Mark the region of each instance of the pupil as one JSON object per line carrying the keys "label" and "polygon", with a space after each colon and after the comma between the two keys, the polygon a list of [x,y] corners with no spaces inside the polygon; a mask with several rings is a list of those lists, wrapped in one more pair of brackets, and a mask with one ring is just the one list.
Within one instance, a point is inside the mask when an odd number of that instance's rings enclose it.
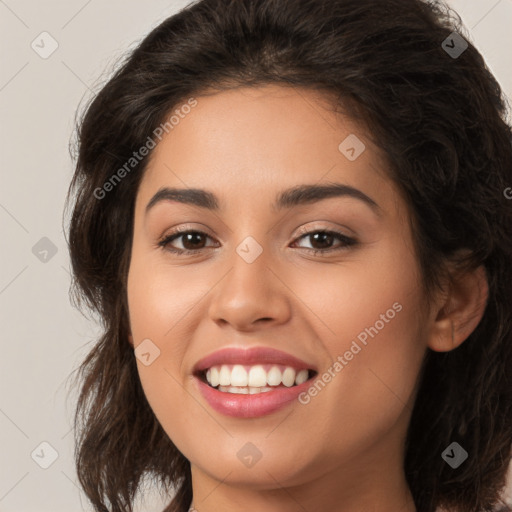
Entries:
{"label": "pupil", "polygon": [[[317,239],[318,237],[322,237],[325,239],[326,236],[327,238],[327,245],[331,245],[330,244],[332,241],[333,236],[330,234],[323,232],[321,233],[317,233],[311,236],[315,237],[314,238],[316,243],[318,241]],[[325,240],[324,241],[325,243]]]}
{"label": "pupil", "polygon": [[192,245],[193,245],[192,249],[196,249],[198,248],[194,246],[194,237],[196,237],[195,240],[197,243],[197,238],[200,238],[202,235],[199,233],[189,233],[185,235],[185,238],[183,244],[187,249],[187,245],[186,244],[191,242],[192,240]]}
{"label": "pupil", "polygon": [[[332,245],[333,237],[331,234],[324,232],[320,232],[312,235],[315,244],[321,243],[319,244],[324,247],[319,247],[321,248]],[[191,244],[193,246],[192,249],[197,249],[197,244],[200,243],[202,235],[199,233],[189,233],[185,235],[183,243],[187,249],[187,244]]]}

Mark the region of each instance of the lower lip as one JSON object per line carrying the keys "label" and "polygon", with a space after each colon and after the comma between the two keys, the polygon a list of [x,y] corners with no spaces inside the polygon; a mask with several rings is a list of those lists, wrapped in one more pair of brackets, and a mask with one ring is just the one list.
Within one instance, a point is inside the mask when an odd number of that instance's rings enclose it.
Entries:
{"label": "lower lip", "polygon": [[215,411],[228,416],[243,418],[252,418],[267,415],[283,408],[295,400],[304,391],[308,389],[311,379],[301,384],[289,388],[283,387],[270,391],[253,394],[238,394],[219,391],[205,383],[200,378],[194,377],[198,383],[199,389],[205,399]]}

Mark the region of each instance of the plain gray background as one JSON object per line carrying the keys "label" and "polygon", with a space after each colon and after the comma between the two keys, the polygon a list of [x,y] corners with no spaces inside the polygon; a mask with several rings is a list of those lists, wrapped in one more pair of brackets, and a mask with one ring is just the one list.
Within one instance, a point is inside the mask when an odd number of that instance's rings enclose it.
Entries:
{"label": "plain gray background", "polygon": [[[153,28],[167,17],[186,5],[189,1],[95,0],[48,1],[24,0],[0,0],[1,67],[0,72],[1,163],[0,214],[1,238],[0,287],[1,352],[0,361],[0,512],[71,512],[91,509],[77,485],[73,459],[73,435],[71,428],[75,394],[67,395],[66,380],[91,347],[100,328],[71,307],[68,296],[70,279],[67,249],[62,229],[64,199],[73,169],[68,147],[74,128],[75,112],[106,80],[125,51],[133,47]],[[452,0],[448,3],[459,12],[471,36],[508,96],[512,98],[512,0]],[[160,500],[148,493],[148,500],[139,510],[161,511]],[[43,58],[54,44],[59,46],[49,57]]]}

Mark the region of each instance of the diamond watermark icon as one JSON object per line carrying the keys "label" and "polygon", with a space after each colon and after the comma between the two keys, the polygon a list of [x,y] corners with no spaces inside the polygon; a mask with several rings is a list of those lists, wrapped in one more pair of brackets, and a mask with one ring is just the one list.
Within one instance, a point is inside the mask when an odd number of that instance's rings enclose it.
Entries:
{"label": "diamond watermark icon", "polygon": [[451,466],[454,469],[458,468],[468,457],[468,452],[464,450],[461,445],[456,442],[452,442],[442,453],[441,456],[445,462]]}
{"label": "diamond watermark icon", "polygon": [[156,344],[149,339],[144,339],[136,348],[134,352],[136,357],[146,366],[151,365],[160,355],[160,350]]}
{"label": "diamond watermark icon", "polygon": [[251,442],[247,442],[237,453],[238,458],[247,468],[251,468],[262,458],[262,454],[260,450]]}
{"label": "diamond watermark icon", "polygon": [[456,32],[452,32],[442,43],[442,47],[447,54],[453,59],[457,59],[469,46],[467,41],[460,35]]}
{"label": "diamond watermark icon", "polygon": [[31,42],[31,47],[40,57],[44,59],[48,59],[57,49],[59,45],[57,41],[47,31],[43,31]]}
{"label": "diamond watermark icon", "polygon": [[343,140],[338,147],[339,151],[350,161],[354,161],[364,152],[366,148],[364,143],[354,134],[351,134]]}
{"label": "diamond watermark icon", "polygon": [[32,253],[43,263],[47,263],[56,254],[58,250],[56,245],[47,237],[42,237],[32,248]]}
{"label": "diamond watermark icon", "polygon": [[44,441],[39,444],[31,453],[31,458],[43,469],[47,469],[58,459],[59,455],[55,448],[48,442]]}
{"label": "diamond watermark icon", "polygon": [[247,263],[251,263],[255,261],[263,251],[262,247],[252,236],[247,237],[237,246],[236,251]]}

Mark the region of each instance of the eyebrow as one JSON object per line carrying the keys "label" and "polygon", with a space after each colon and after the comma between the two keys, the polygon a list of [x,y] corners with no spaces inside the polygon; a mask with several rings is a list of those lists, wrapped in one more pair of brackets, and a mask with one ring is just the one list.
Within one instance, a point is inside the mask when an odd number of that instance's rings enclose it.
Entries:
{"label": "eyebrow", "polygon": [[[382,210],[378,204],[371,198],[358,189],[344,184],[336,183],[322,185],[300,185],[283,191],[278,195],[276,201],[271,207],[276,211],[301,205],[309,204],[332,197],[349,197],[357,199],[363,202],[372,209],[375,214],[382,215]],[[172,201],[196,206],[214,211],[219,211],[219,201],[216,195],[211,192],[202,189],[188,188],[182,189],[165,187],[158,190],[146,206],[146,214],[157,204],[163,201]]]}

